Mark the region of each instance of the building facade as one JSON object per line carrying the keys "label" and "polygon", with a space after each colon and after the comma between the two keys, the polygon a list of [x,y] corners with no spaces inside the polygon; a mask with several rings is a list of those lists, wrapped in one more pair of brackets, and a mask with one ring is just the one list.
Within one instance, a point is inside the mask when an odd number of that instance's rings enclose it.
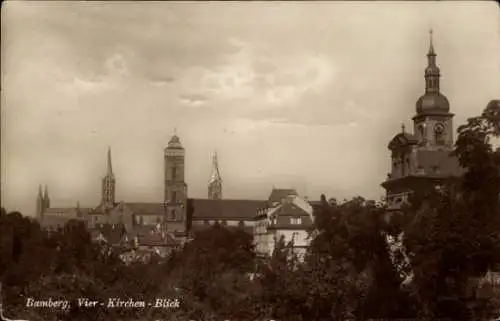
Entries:
{"label": "building facade", "polygon": [[260,210],[256,215],[253,233],[256,252],[263,257],[270,257],[273,253],[278,243],[282,241],[285,246],[289,246],[301,262],[303,260],[311,239],[310,234],[312,231],[314,219],[313,214],[313,208],[309,202],[297,195],[296,191],[290,190],[274,190],[269,199],[268,207]]}

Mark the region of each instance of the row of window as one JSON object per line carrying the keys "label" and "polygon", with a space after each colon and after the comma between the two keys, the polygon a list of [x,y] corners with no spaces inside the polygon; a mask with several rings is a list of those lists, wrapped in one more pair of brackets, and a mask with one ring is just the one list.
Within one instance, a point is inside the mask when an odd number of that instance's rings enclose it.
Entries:
{"label": "row of window", "polygon": [[[302,223],[302,218],[300,217],[294,217],[290,218],[290,224],[295,225],[301,225]],[[272,224],[277,224],[277,218],[275,217],[271,219]]]}

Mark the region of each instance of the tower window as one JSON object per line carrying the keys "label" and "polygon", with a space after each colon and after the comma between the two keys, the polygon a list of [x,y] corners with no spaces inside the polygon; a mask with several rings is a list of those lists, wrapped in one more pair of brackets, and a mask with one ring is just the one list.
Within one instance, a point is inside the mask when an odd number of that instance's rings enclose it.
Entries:
{"label": "tower window", "polygon": [[421,141],[424,141],[425,139],[425,129],[423,125],[419,125],[418,127],[419,137]]}
{"label": "tower window", "polygon": [[173,166],[175,167],[172,167],[172,180],[176,180],[177,176],[177,167]]}
{"label": "tower window", "polygon": [[444,126],[441,124],[436,124],[434,131],[435,140],[436,144],[444,144],[444,132],[445,134]]}
{"label": "tower window", "polygon": [[175,204],[177,200],[177,198],[176,191],[172,191],[171,200],[171,202]]}
{"label": "tower window", "polygon": [[170,218],[171,220],[175,220],[176,218],[176,214],[175,210],[171,210],[170,213]]}

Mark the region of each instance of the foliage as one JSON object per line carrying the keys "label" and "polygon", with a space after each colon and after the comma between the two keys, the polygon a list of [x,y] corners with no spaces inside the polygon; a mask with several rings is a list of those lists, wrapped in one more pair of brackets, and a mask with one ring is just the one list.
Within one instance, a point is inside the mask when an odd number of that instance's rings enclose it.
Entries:
{"label": "foliage", "polygon": [[405,225],[405,243],[411,255],[411,263],[415,276],[413,291],[422,312],[420,316],[431,318],[450,318],[464,320],[486,317],[490,313],[487,302],[483,298],[479,299],[475,294],[477,287],[473,281],[481,278],[499,262],[500,241],[499,234],[500,228],[499,197],[500,193],[499,154],[493,151],[491,139],[500,135],[498,117],[500,111],[499,104],[490,104],[480,116],[468,119],[468,123],[458,128],[459,135],[453,153],[465,172],[459,180],[449,180],[434,190],[414,198],[418,200],[405,212],[413,219]]}

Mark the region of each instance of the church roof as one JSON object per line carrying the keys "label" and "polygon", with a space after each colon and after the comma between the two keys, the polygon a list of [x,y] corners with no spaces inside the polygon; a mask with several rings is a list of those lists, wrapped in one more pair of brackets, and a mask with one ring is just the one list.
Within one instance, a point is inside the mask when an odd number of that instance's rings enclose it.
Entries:
{"label": "church roof", "polygon": [[253,219],[258,209],[265,206],[267,202],[260,200],[246,200],[224,199],[220,200],[200,199],[192,199],[193,213],[193,220],[206,219],[235,219],[248,220]]}
{"label": "church roof", "polygon": [[450,109],[449,101],[444,95],[438,92],[439,93],[426,93],[419,98],[416,103],[416,110],[418,115],[429,114],[448,114]]}
{"label": "church roof", "polygon": [[178,136],[174,134],[171,138],[171,139],[168,144],[168,149],[183,149],[182,145]]}
{"label": "church roof", "polygon": [[125,207],[126,205],[134,214],[143,215],[156,215],[163,214],[165,209],[164,204],[162,203],[153,203],[141,202],[137,202],[135,203],[125,203]]}

